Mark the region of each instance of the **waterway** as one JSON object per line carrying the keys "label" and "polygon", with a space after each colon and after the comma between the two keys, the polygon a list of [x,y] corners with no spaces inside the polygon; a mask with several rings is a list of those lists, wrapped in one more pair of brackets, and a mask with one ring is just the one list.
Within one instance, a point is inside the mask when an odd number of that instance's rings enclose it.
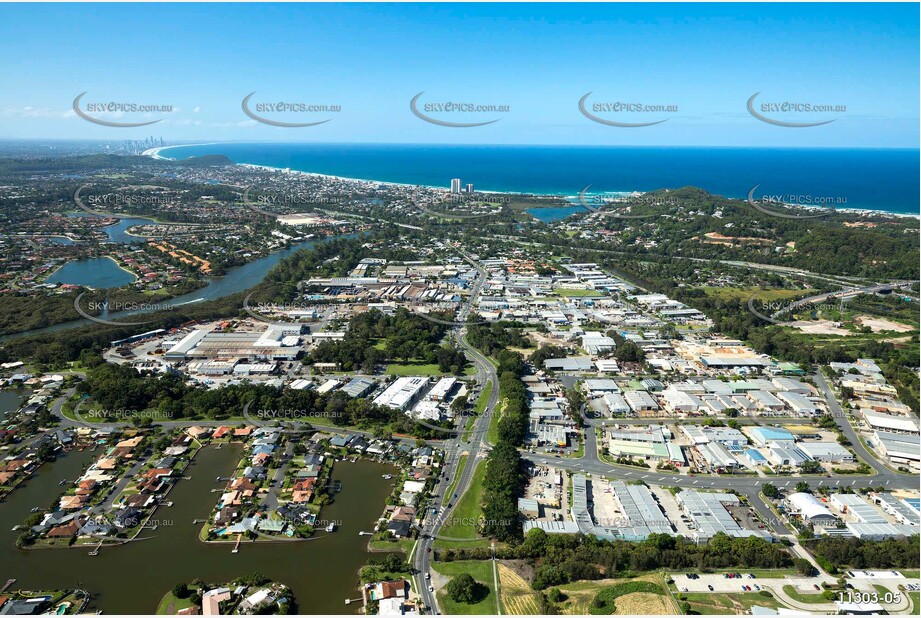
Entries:
{"label": "waterway", "polygon": [[132,273],[120,267],[116,261],[109,257],[101,257],[72,261],[68,262],[48,277],[47,282],[77,285],[98,289],[115,288],[124,286],[134,282],[137,278]]}
{"label": "waterway", "polygon": [[[155,225],[156,221],[147,218],[131,217],[120,217],[117,223],[104,227],[103,231],[107,234],[109,241],[119,243],[141,243],[149,240],[145,237],[132,235],[127,233],[127,230],[132,227],[142,225]],[[113,217],[119,215],[100,215],[89,213],[72,213],[67,216],[76,217],[94,217],[109,216]]]}
{"label": "waterway", "polygon": [[88,610],[101,610],[107,614],[149,614],[155,612],[159,599],[177,583],[201,579],[210,583],[220,583],[255,572],[291,586],[301,613],[314,614],[356,613],[359,605],[344,605],[345,598],[358,598],[358,569],[367,562],[367,536],[359,536],[359,530],[371,530],[392,488],[381,476],[395,471],[392,466],[366,461],[337,463],[332,478],[342,483],[342,490],[323,511],[320,518],[343,522],[334,533],[317,532],[313,541],[244,544],[235,555],[230,544],[204,544],[197,539],[201,526],[191,521],[207,517],[219,496],[210,489],[222,487],[214,478],[231,474],[242,453],[239,445],[203,448],[187,471],[192,479],[180,481],[167,498],[174,506],[160,508],[153,518],[170,525],[161,525],[155,532],[145,531],[140,536],[150,538],[115,547],[103,547],[97,556],[88,556],[89,548],[25,550],[15,548],[17,533],[11,530],[28,516],[33,506],[48,507],[61,492],[60,479],[74,480],[98,452],[74,451],[41,468],[37,475],[15,491],[0,506],[0,542],[6,545],[0,553],[0,579],[17,578],[13,589],[83,588],[94,597]]}
{"label": "waterway", "polygon": [[10,412],[14,412],[20,408],[28,391],[21,389],[5,389],[0,391],[0,419],[5,419]]}
{"label": "waterway", "polygon": [[[240,266],[229,269],[224,276],[204,278],[206,285],[194,291],[157,304],[157,309],[166,306],[175,306],[216,299],[249,289],[260,283],[265,276],[278,262],[299,250],[310,248],[322,240],[313,239],[294,244]],[[51,333],[76,327],[92,324],[91,320],[81,319],[0,337],[0,342],[18,337]],[[117,320],[144,313],[147,311],[125,311],[109,314],[106,319]]]}

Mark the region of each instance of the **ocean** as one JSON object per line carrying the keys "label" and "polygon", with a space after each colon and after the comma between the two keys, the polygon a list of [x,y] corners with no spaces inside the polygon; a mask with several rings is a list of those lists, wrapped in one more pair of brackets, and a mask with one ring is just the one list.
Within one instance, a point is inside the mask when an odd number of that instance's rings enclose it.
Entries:
{"label": "ocean", "polygon": [[693,186],[730,198],[745,198],[755,185],[759,185],[756,196],[802,196],[797,201],[804,204],[806,199],[835,200],[836,208],[865,209],[919,215],[919,151],[915,149],[851,149],[652,147],[510,146],[496,146],[269,143],[228,143],[170,147],[160,156],[177,159],[220,153],[237,162],[359,179],[443,187],[448,187],[452,178],[461,178],[462,184],[473,183],[475,190],[573,196],[590,184],[589,193],[645,191]]}

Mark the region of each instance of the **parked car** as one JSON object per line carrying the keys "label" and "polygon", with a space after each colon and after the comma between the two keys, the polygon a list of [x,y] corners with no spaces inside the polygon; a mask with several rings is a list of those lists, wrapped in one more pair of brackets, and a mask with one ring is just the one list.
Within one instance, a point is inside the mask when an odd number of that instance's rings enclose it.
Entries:
{"label": "parked car", "polygon": [[714,591],[714,589],[712,585],[708,585],[708,589],[711,591]]}

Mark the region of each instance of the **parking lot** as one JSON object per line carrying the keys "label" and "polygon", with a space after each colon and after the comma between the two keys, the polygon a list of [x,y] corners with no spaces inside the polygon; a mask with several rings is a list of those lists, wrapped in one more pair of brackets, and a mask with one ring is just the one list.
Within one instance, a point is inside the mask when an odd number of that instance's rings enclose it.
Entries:
{"label": "parking lot", "polygon": [[[672,576],[679,591],[685,592],[709,592],[736,593],[749,592],[743,586],[748,586],[754,593],[765,588],[777,589],[787,585],[792,585],[804,593],[816,593],[815,585],[820,587],[823,579],[819,577],[811,578],[798,577],[772,578],[751,578],[749,573],[738,571],[742,578],[726,578],[723,573],[715,574],[699,574],[697,579],[691,579],[685,574],[677,574]],[[836,582],[833,578],[827,578],[830,583]]]}

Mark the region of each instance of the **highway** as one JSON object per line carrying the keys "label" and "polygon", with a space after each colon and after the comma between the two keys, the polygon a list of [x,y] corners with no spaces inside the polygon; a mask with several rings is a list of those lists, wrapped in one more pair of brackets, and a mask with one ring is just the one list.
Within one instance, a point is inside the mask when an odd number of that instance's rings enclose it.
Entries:
{"label": "highway", "polygon": [[[429,590],[430,582],[424,578],[429,572],[432,551],[439,531],[456,506],[458,500],[469,488],[477,465],[486,455],[486,434],[499,398],[499,387],[496,369],[492,362],[465,340],[463,325],[486,280],[487,273],[466,253],[465,258],[479,271],[477,282],[463,307],[459,310],[457,323],[452,330],[452,336],[477,368],[477,377],[482,389],[489,383],[493,384],[484,410],[477,418],[471,431],[458,433],[443,444],[445,452],[445,470],[434,490],[436,497],[429,509],[435,508],[438,515],[427,514],[412,555],[412,565],[415,571],[416,589],[419,593],[425,606],[431,614],[439,614],[436,595]],[[452,481],[460,473],[460,477],[451,495],[444,495]],[[465,452],[468,456],[464,468],[459,471],[458,466],[461,457]]]}

